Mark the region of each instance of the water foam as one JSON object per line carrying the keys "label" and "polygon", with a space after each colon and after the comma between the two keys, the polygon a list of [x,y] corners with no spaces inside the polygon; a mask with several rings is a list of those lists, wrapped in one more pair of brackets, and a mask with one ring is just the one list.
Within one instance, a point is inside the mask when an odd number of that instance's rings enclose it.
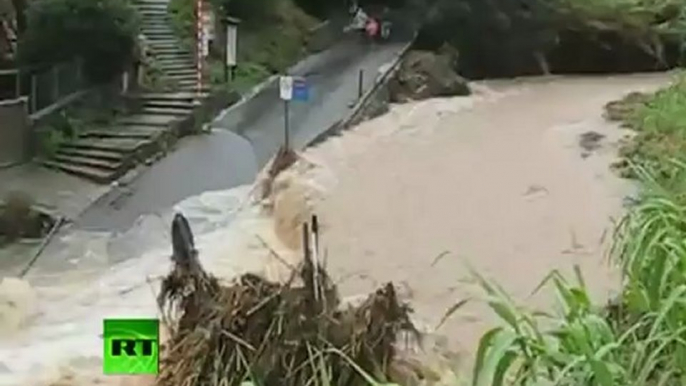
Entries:
{"label": "water foam", "polygon": [[[245,205],[251,187],[241,187],[225,191],[209,192],[187,199],[162,216],[149,216],[141,218],[131,230],[119,235],[93,234],[75,231],[59,241],[65,244],[60,253],[71,251],[81,266],[100,267],[100,272],[92,269],[81,269],[57,275],[41,272],[30,275],[29,279],[35,286],[34,290],[25,282],[14,279],[4,279],[1,293],[22,308],[20,313],[13,313],[11,323],[12,333],[0,338],[0,385],[40,384],[55,382],[59,384],[92,384],[101,369],[102,347],[101,335],[103,319],[111,317],[158,317],[155,299],[160,278],[168,272],[170,267],[169,221],[175,212],[183,212],[191,222],[202,262],[209,271],[222,278],[230,278],[247,271],[260,271],[266,264],[264,245],[255,240],[255,235],[268,234],[269,222],[255,206]],[[113,266],[103,268],[103,262],[121,261]],[[55,256],[42,256],[41,259],[49,260]]]}

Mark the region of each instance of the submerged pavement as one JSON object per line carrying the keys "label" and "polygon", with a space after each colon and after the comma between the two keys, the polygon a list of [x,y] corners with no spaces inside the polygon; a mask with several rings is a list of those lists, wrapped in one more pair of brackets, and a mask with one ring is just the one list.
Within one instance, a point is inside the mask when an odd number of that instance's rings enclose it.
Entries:
{"label": "submerged pavement", "polygon": [[[213,131],[209,134],[186,138],[180,141],[175,151],[150,168],[127,187],[118,187],[86,211],[74,224],[77,229],[92,231],[126,231],[143,215],[163,213],[182,200],[207,191],[229,189],[252,182],[258,171],[281,146],[284,139],[284,102],[279,98],[278,81],[271,81],[252,98],[223,112],[212,125]],[[306,102],[291,102],[289,114],[291,145],[296,148],[302,148],[319,135],[344,117],[357,98],[359,73],[363,71],[363,90],[368,90],[373,84],[382,66],[395,58],[409,40],[378,45],[370,45],[351,38],[335,45],[329,49],[309,57],[291,69],[289,74],[306,77],[310,86],[310,99]]]}

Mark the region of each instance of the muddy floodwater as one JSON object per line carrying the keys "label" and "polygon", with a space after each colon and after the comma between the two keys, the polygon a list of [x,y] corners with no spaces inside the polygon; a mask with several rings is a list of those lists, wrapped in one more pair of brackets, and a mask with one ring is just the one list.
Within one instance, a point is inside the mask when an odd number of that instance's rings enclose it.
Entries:
{"label": "muddy floodwater", "polygon": [[[417,320],[428,328],[436,325],[448,308],[462,299],[479,297],[480,292],[469,280],[467,265],[494,279],[518,299],[533,307],[549,303],[550,298],[528,295],[549,271],[581,265],[587,282],[601,300],[617,289],[617,275],[603,260],[613,220],[621,215],[624,198],[633,193],[631,184],[614,176],[609,167],[616,154],[617,140],[626,133],[601,118],[604,104],[630,91],[653,90],[670,82],[667,74],[648,74],[610,77],[553,77],[476,83],[474,96],[426,101],[394,107],[391,112],[306,151],[304,157],[318,166],[295,177],[308,189],[316,187],[321,192],[311,204],[322,220],[327,264],[345,296],[366,293],[385,281],[394,280],[415,309]],[[295,199],[278,200],[282,217],[276,226],[254,206],[246,205],[250,186],[227,191],[209,192],[177,204],[167,215],[141,218],[125,235],[83,232],[65,235],[48,253],[67,254],[70,258],[55,258],[62,266],[47,265],[28,274],[33,290],[18,285],[12,298],[0,298],[1,314],[22,313],[9,318],[0,337],[0,385],[40,384],[62,378],[64,385],[133,384],[101,376],[103,317],[157,316],[154,296],[159,278],[169,270],[168,223],[175,209],[187,215],[197,235],[201,259],[209,271],[226,278],[248,271],[270,275],[274,253],[285,253],[284,237],[307,210]],[[480,334],[493,320],[490,312],[474,300],[460,310],[439,329],[453,349],[470,354]]]}
{"label": "muddy floodwater", "polygon": [[[626,133],[602,118],[604,104],[634,90],[652,90],[667,83],[669,76],[657,74],[608,77],[557,77],[476,83],[473,97],[427,101],[395,108],[390,114],[363,124],[342,138],[333,139],[307,153],[313,160],[326,166],[339,182],[316,208],[324,223],[323,243],[327,246],[329,269],[341,280],[340,287],[344,294],[365,292],[388,280],[398,283],[425,326],[436,326],[449,308],[464,299],[478,299],[483,292],[470,283],[469,266],[497,282],[525,305],[540,306],[552,300],[546,296],[529,296],[545,276],[555,268],[569,273],[578,263],[592,292],[602,301],[617,289],[617,276],[603,259],[610,241],[613,221],[621,216],[625,197],[632,194],[632,185],[613,174],[609,167],[616,157],[617,141]],[[447,336],[452,349],[467,353],[475,352],[477,341],[494,318],[482,303],[474,300],[458,311],[437,331]]]}

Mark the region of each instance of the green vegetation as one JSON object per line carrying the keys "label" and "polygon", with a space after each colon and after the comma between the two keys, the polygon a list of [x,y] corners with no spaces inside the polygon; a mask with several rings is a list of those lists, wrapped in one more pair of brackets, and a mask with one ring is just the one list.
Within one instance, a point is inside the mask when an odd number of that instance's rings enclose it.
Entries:
{"label": "green vegetation", "polygon": [[0,246],[6,243],[9,243],[21,238],[39,238],[43,236],[47,233],[54,222],[49,216],[34,209],[34,201],[31,197],[24,193],[14,191],[9,193],[0,200]]}
{"label": "green vegetation", "polygon": [[[241,19],[241,24],[239,28],[238,65],[235,73],[236,77],[230,87],[238,91],[243,91],[265,79],[270,75],[282,72],[305,55],[309,30],[316,25],[317,20],[300,9],[290,0],[213,0],[212,4],[219,15],[229,15]],[[194,0],[170,0],[169,12],[175,29],[186,46],[192,45],[194,30]],[[224,78],[223,57],[220,50],[210,49],[210,79],[213,85],[221,86]]]}
{"label": "green vegetation", "polygon": [[112,122],[126,110],[124,106],[115,101],[107,100],[108,105],[106,108],[104,102],[92,103],[84,102],[70,106],[49,117],[37,127],[36,131],[38,137],[39,153],[44,156],[49,157],[53,156],[63,142],[77,138],[89,129],[110,127]]}
{"label": "green vegetation", "polygon": [[628,164],[637,164],[654,171],[660,179],[672,179],[679,169],[671,160],[684,160],[686,147],[686,77],[681,73],[671,86],[652,95],[632,94],[617,103],[610,104],[608,109],[610,117],[617,120],[622,120],[626,126],[634,130],[636,134],[632,140],[625,144],[621,151],[625,159],[618,164],[625,176],[634,176],[632,168],[628,168]]}
{"label": "green vegetation", "polygon": [[625,285],[619,297],[607,306],[593,304],[578,269],[575,281],[570,282],[557,272],[552,273],[538,289],[552,285],[560,300],[563,312],[556,314],[531,313],[519,308],[501,289],[481,278],[481,283],[488,293],[490,306],[506,324],[491,330],[482,337],[475,366],[474,385],[535,385],[542,384],[567,385],[636,386],[653,385],[676,386],[686,383],[686,272],[686,245],[686,200],[683,194],[686,181],[686,165],[681,161],[686,125],[686,89],[683,77],[679,77],[674,85],[651,96],[632,94],[622,102],[609,105],[610,117],[621,118],[638,132],[628,154],[633,175],[643,184],[643,194],[617,227],[611,256],[621,269]]}
{"label": "green vegetation", "polygon": [[45,0],[32,2],[27,10],[27,28],[19,43],[19,60],[26,65],[52,64],[71,60],[76,57],[83,59],[85,75],[91,80],[96,82],[105,81],[117,74],[132,60],[138,28],[135,10],[129,5],[127,0]]}
{"label": "green vegetation", "polygon": [[460,51],[460,70],[468,77],[489,77],[542,73],[540,58],[545,58],[553,72],[608,72],[649,70],[671,67],[683,61],[684,43],[686,36],[686,2],[675,0],[531,0],[519,2],[504,0],[481,1],[477,0],[426,0],[428,15],[417,42],[418,48],[433,50],[448,42]]}

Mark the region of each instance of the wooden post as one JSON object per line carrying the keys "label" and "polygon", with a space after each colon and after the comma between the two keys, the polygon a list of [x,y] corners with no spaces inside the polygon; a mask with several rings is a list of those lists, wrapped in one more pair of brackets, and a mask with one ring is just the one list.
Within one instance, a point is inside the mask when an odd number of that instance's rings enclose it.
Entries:
{"label": "wooden post", "polygon": [[360,69],[359,71],[358,78],[358,99],[361,99],[363,95],[363,91],[364,73],[364,69]]}
{"label": "wooden post", "polygon": [[59,76],[59,65],[55,65],[52,69],[53,85],[53,97],[51,102],[54,103],[58,101],[60,97]]}
{"label": "wooden post", "polygon": [[15,98],[17,98],[21,97],[21,70],[19,69],[18,68],[16,73],[15,88]]}
{"label": "wooden post", "polygon": [[32,73],[31,78],[31,88],[29,97],[30,101],[30,113],[32,113],[36,112],[37,108],[37,86],[36,75]]}
{"label": "wooden post", "polygon": [[290,133],[289,111],[289,101],[285,100],[287,101],[284,101],[284,146],[286,150],[290,150],[290,136],[289,131]]}

